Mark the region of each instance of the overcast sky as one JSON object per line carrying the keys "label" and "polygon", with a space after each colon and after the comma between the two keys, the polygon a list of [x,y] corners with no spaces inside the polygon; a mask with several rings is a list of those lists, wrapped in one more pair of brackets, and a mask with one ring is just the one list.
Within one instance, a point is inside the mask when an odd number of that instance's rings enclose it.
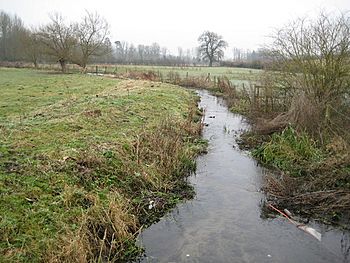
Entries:
{"label": "overcast sky", "polygon": [[111,26],[112,42],[118,40],[138,44],[150,44],[157,41],[161,47],[165,46],[175,54],[179,45],[184,49],[196,47],[198,37],[203,31],[208,30],[216,32],[224,37],[229,44],[226,55],[235,47],[247,49],[255,49],[267,42],[268,36],[273,30],[298,17],[313,17],[322,10],[328,12],[338,13],[350,10],[350,0],[292,0],[288,1],[276,0],[186,0],[93,0],[0,0],[0,9],[11,14],[17,14],[28,26],[44,24],[49,21],[48,14],[56,11],[62,13],[67,20],[76,21],[84,15],[85,9],[89,11],[96,11],[107,19]]}

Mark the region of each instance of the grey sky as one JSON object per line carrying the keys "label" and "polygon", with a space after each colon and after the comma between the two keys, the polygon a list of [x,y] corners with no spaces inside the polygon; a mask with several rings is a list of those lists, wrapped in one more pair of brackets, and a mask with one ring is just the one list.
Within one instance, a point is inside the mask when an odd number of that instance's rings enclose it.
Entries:
{"label": "grey sky", "polygon": [[268,41],[267,36],[276,28],[297,17],[314,16],[321,11],[340,13],[350,9],[350,0],[292,0],[288,1],[278,0],[214,0],[210,1],[202,0],[166,0],[65,0],[0,0],[0,9],[19,16],[23,19],[26,25],[39,25],[48,22],[48,14],[57,11],[61,13],[69,20],[76,21],[84,14],[84,10],[96,11],[107,19],[111,26],[112,42],[116,40],[122,40],[138,44],[150,44],[157,41],[161,46],[167,46],[173,53],[177,53],[177,47],[192,48],[198,45],[197,38],[205,29],[220,33],[229,44],[226,54],[231,53],[231,49],[235,47],[251,49],[256,48]]}

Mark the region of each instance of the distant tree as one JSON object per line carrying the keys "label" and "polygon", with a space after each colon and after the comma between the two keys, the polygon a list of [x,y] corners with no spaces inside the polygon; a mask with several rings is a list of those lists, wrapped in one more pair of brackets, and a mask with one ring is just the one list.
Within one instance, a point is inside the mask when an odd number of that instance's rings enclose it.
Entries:
{"label": "distant tree", "polygon": [[145,46],[143,45],[138,45],[137,49],[138,55],[140,59],[140,63],[144,63],[145,51]]}
{"label": "distant tree", "polygon": [[106,54],[110,50],[106,46],[105,40],[109,37],[109,25],[105,19],[100,16],[96,13],[85,12],[87,13],[80,23],[74,24],[74,33],[77,40],[77,46],[75,51],[73,55],[73,62],[79,65],[85,70],[90,58],[93,56],[102,56]]}
{"label": "distant tree", "polygon": [[128,60],[127,57],[128,52],[129,48],[129,43],[125,41],[116,41],[114,42],[116,50],[116,54],[117,62],[120,63],[124,63]]}
{"label": "distant tree", "polygon": [[213,32],[208,31],[204,31],[199,37],[198,40],[200,44],[199,49],[202,59],[207,60],[209,60],[209,67],[211,67],[214,61],[219,61],[223,58],[224,54],[224,49],[228,46],[227,42],[223,40],[222,36],[219,35]]}
{"label": "distant tree", "polygon": [[162,59],[165,60],[167,57],[168,49],[166,47],[162,47],[161,50]]}
{"label": "distant tree", "polygon": [[101,61],[104,63],[111,63],[115,62],[115,59],[113,55],[113,48],[111,40],[107,37],[104,41],[102,46],[99,49],[101,50],[99,54],[94,56],[92,57],[94,57],[96,61]]}
{"label": "distant tree", "polygon": [[74,33],[74,27],[72,24],[66,25],[63,18],[60,14],[56,13],[50,17],[51,22],[45,26],[41,27],[38,35],[40,38],[40,40],[44,47],[44,52],[48,55],[55,58],[60,64],[62,72],[66,72],[66,66],[67,62],[71,60],[73,51],[76,46],[77,42]]}
{"label": "distant tree", "polygon": [[42,51],[43,47],[38,34],[38,31],[34,29],[29,30],[28,28],[23,34],[21,37],[21,40],[25,59],[33,63],[36,69],[38,66],[38,62],[41,57],[42,57]]}
{"label": "distant tree", "polygon": [[190,49],[186,49],[186,53],[185,60],[186,63],[190,64],[191,60],[192,60],[191,51]]}
{"label": "distant tree", "polygon": [[183,48],[181,47],[179,47],[177,48],[178,52],[178,56],[180,60],[183,58],[183,53],[184,55]]}
{"label": "distant tree", "polygon": [[241,49],[234,47],[233,50],[233,60],[237,62],[238,60],[238,62],[242,60],[242,53],[243,53]]}
{"label": "distant tree", "polygon": [[131,44],[128,51],[128,55],[129,61],[130,63],[134,63],[136,62],[138,57],[137,50],[133,44]]}
{"label": "distant tree", "polygon": [[8,44],[6,43],[8,39],[8,37],[10,30],[11,24],[11,20],[10,16],[6,13],[2,11],[0,13],[0,57],[2,60],[6,60],[7,56],[7,52]]}
{"label": "distant tree", "polygon": [[16,16],[12,16],[0,10],[0,60],[14,61],[23,59],[22,45],[20,40],[25,32],[25,28],[21,19],[15,15]]}
{"label": "distant tree", "polygon": [[158,43],[153,43],[150,47],[150,55],[152,63],[152,64],[156,64],[160,60],[161,56],[161,49]]}

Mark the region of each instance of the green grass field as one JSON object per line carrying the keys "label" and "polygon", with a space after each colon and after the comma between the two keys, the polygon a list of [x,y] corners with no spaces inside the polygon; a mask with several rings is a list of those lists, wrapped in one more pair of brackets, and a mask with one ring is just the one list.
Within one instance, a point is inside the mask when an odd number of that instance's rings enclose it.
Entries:
{"label": "green grass field", "polygon": [[[243,83],[247,84],[250,82],[255,82],[258,78],[262,71],[262,70],[251,69],[241,68],[217,67],[180,67],[158,66],[147,66],[125,65],[111,65],[106,68],[108,72],[115,72],[123,73],[127,71],[141,71],[145,72],[149,71],[153,71],[161,73],[165,78],[171,72],[175,72],[179,74],[183,79],[186,75],[195,77],[204,76],[208,76],[208,72],[210,74],[211,78],[215,77],[220,77],[224,76],[228,77],[233,84],[240,85]],[[99,69],[102,73],[105,69],[105,66],[101,65],[103,66],[99,66]],[[94,71],[96,69],[94,65],[88,68],[90,71]]]}
{"label": "green grass field", "polygon": [[142,81],[122,80],[77,74],[66,75],[26,69],[0,69],[0,262],[45,262],[49,261],[80,262],[108,260],[111,253],[118,260],[130,257],[137,252],[134,244],[135,234],[141,226],[140,216],[151,218],[153,213],[145,214],[149,200],[156,197],[165,203],[156,213],[180,199],[185,194],[180,191],[181,180],[188,169],[193,169],[193,158],[198,150],[197,141],[199,125],[192,122],[195,97],[190,91],[172,85]]}
{"label": "green grass field", "polygon": [[[153,71],[157,73],[161,73],[165,79],[169,73],[178,73],[181,78],[185,78],[188,73],[188,76],[198,77],[202,76],[207,77],[209,72],[211,78],[218,77],[226,76],[233,84],[238,85],[247,84],[258,81],[259,77],[262,73],[262,70],[242,68],[223,67],[189,66],[182,67],[160,66],[132,65],[119,65],[103,64],[98,66],[98,73],[119,73],[121,74],[132,71],[144,72]],[[59,66],[56,64],[51,65],[45,64],[41,64],[40,67],[49,70],[59,70]],[[68,71],[76,73],[82,69],[76,65],[68,65]],[[96,72],[96,65],[89,65],[87,68],[89,72]]]}

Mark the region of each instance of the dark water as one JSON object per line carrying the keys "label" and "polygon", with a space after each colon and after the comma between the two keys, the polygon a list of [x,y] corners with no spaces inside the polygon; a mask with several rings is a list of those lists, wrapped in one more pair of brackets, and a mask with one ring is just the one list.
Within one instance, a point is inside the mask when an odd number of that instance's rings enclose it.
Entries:
{"label": "dark water", "polygon": [[201,98],[200,106],[206,110],[205,122],[210,125],[204,129],[204,138],[209,140],[208,154],[199,157],[197,163],[197,174],[190,179],[197,193],[196,199],[181,204],[174,210],[142,233],[139,238],[141,244],[145,247],[146,255],[142,262],[350,262],[350,233],[329,229],[323,225],[313,224],[312,226],[322,233],[322,241],[320,242],[295,227],[282,218],[266,219],[261,214],[261,203],[264,197],[258,190],[264,170],[257,165],[255,161],[246,154],[238,150],[235,144],[235,138],[237,133],[246,128],[241,116],[230,113],[222,100],[211,95],[204,91],[198,91]]}

